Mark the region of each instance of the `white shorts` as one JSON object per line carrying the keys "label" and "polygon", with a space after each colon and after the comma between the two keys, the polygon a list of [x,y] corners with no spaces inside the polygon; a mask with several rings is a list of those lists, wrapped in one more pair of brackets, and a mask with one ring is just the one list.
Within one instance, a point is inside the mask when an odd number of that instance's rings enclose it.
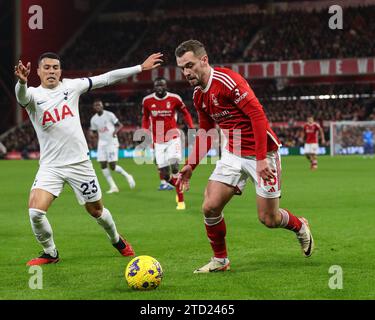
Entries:
{"label": "white shorts", "polygon": [[305,144],[304,147],[304,153],[307,154],[318,154],[318,151],[319,147],[318,143],[312,143],[310,144]]}
{"label": "white shorts", "polygon": [[58,167],[41,166],[38,171],[31,189],[42,189],[58,197],[64,188],[65,183],[69,184],[73,190],[77,198],[78,202],[82,205],[88,202],[94,202],[100,200],[102,196],[101,189],[95,172],[92,165],[91,161],[87,160],[79,163]]}
{"label": "white shorts", "polygon": [[102,162],[117,162],[118,160],[118,155],[119,145],[117,144],[109,144],[105,145],[101,145],[103,146],[98,145],[97,156],[97,161]]}
{"label": "white shorts", "polygon": [[236,194],[241,194],[244,189],[249,178],[251,179],[255,186],[256,190],[256,194],[264,198],[278,198],[281,194],[281,164],[280,157],[278,152],[271,152],[267,154],[267,159],[271,169],[275,169],[275,179],[271,181],[265,181],[262,179],[258,182],[256,171],[256,158],[251,156],[247,157],[239,157],[227,151],[223,151],[221,159],[216,164],[216,168],[208,180],[218,181],[232,186],[236,188]]}
{"label": "white shorts", "polygon": [[181,140],[178,136],[178,138],[172,139],[165,143],[155,143],[154,145],[155,157],[158,168],[162,168],[170,165],[170,161],[173,159],[177,159],[178,162],[181,162],[182,156]]}

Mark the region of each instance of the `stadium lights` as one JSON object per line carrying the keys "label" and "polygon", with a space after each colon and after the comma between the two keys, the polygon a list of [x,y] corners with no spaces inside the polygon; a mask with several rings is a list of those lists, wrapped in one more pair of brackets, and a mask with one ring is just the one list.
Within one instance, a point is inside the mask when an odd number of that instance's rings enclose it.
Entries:
{"label": "stadium lights", "polygon": [[336,95],[322,94],[318,95],[300,96],[285,96],[271,97],[270,99],[273,101],[278,101],[297,100],[324,100],[339,99],[362,98],[366,98],[375,97],[375,93],[371,94],[366,93],[362,94],[357,93],[355,94],[342,94]]}

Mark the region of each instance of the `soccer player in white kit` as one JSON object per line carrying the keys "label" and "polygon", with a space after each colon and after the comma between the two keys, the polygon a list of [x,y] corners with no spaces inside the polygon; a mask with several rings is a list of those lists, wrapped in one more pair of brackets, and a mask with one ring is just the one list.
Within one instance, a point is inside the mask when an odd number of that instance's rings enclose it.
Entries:
{"label": "soccer player in white kit", "polygon": [[28,87],[27,82],[31,67],[30,61],[24,66],[21,59],[15,69],[15,74],[18,79],[15,89],[16,96],[19,103],[27,112],[36,132],[40,146],[40,166],[30,192],[29,203],[29,213],[32,230],[43,249],[42,255],[29,261],[26,265],[39,265],[59,262],[59,256],[53,238],[53,234],[51,226],[47,219],[46,214],[54,199],[58,197],[66,183],[72,187],[79,203],[83,205],[90,214],[105,231],[113,246],[124,256],[133,256],[134,252],[131,246],[117,231],[116,226],[109,210],[103,206],[101,190],[96,175],[89,157],[89,152],[86,140],[80,122],[78,102],[80,95],[90,90],[110,85],[135,74],[158,67],[162,61],[162,53],[151,54],[142,64],[133,67],[114,70],[94,77],[77,79],[64,79],[60,81],[62,71],[58,55],[48,52],[41,55],[38,61],[37,73],[41,82],[40,87]]}
{"label": "soccer player in white kit", "polygon": [[93,108],[96,113],[90,120],[90,128],[91,132],[97,132],[98,134],[97,159],[100,163],[103,174],[107,181],[110,187],[107,193],[119,192],[119,189],[112,177],[109,168],[125,177],[131,189],[135,188],[135,182],[133,176],[127,172],[120,166],[117,164],[118,158],[119,140],[118,142],[117,134],[123,126],[114,113],[104,109],[103,103],[100,99],[96,99],[93,104]]}

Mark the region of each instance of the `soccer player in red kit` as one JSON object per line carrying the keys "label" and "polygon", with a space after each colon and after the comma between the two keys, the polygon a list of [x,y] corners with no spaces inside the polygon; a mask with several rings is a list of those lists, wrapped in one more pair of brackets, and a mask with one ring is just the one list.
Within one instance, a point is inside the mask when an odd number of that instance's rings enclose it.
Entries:
{"label": "soccer player in red kit", "polygon": [[184,148],[181,144],[180,134],[176,122],[177,116],[176,112],[179,111],[183,114],[185,122],[189,128],[194,128],[191,116],[186,106],[179,95],[167,91],[167,83],[165,78],[157,78],[154,82],[154,90],[155,92],[145,97],[142,102],[143,110],[142,128],[148,131],[151,123],[155,155],[156,162],[158,166],[161,178],[176,187],[176,194],[177,210],[185,210],[184,196],[180,187],[176,185],[179,168],[179,164],[181,161]]}
{"label": "soccer player in red kit", "polygon": [[317,154],[319,149],[318,140],[318,135],[320,134],[322,144],[326,143],[323,130],[321,126],[316,122],[314,122],[314,118],[310,115],[307,119],[307,123],[304,126],[304,135],[305,139],[304,152],[307,158],[311,164],[310,169],[314,170],[318,168]]}
{"label": "soccer player in red kit", "polygon": [[279,200],[281,193],[281,165],[278,151],[280,144],[277,137],[270,127],[262,107],[246,80],[237,73],[227,68],[211,67],[203,44],[196,40],[189,40],[180,44],[175,51],[177,64],[190,84],[195,87],[193,98],[194,104],[199,116],[199,127],[205,130],[198,130],[193,150],[179,176],[183,188],[188,189],[190,179],[194,169],[210,148],[212,137],[204,133],[215,128],[216,123],[226,135],[228,143],[210,178],[206,188],[202,207],[206,230],[214,254],[209,263],[195,270],[194,273],[204,273],[229,270],[230,266],[226,245],[226,226],[222,210],[235,194],[241,194],[249,178],[254,182],[256,190],[256,201],[259,220],[266,226],[270,228],[282,227],[295,232],[302,248],[303,253],[307,258],[312,254],[314,242],[306,219],[297,217],[288,210],[279,207]]}

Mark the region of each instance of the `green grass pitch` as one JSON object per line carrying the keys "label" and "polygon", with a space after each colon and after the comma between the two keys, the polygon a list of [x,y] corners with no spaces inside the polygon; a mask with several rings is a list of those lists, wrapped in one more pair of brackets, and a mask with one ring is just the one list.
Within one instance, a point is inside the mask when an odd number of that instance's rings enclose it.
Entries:
{"label": "green grass pitch", "polygon": [[[128,288],[123,275],[126,266],[130,259],[121,257],[111,245],[103,231],[77,202],[70,188],[66,186],[64,192],[53,204],[48,213],[61,259],[58,264],[43,266],[43,290],[33,290],[29,288],[29,270],[25,263],[38,254],[41,249],[34,238],[29,222],[27,204],[29,189],[38,167],[37,161],[0,161],[0,299],[140,299],[144,300],[185,299],[234,299],[238,300],[261,299],[375,299],[375,160],[354,156],[341,157],[319,157],[319,170],[311,172],[304,157],[283,157],[283,189],[281,206],[309,219],[316,244],[315,252],[311,258],[303,258],[294,233],[281,229],[268,229],[259,223],[256,215],[254,186],[249,183],[242,197],[234,197],[225,210],[227,229],[227,243],[232,270],[224,273],[208,274],[192,274],[194,269],[208,262],[211,251],[205,232],[202,215],[200,210],[205,186],[214,165],[200,165],[194,174],[191,184],[191,189],[186,195],[187,211],[175,211],[175,191],[158,191],[158,175],[154,165],[137,165],[131,160],[121,160],[120,164],[135,176],[137,184],[136,190],[130,190],[125,180],[118,174],[113,174],[121,190],[118,194],[106,195],[107,186],[96,162],[95,167],[102,186],[105,207],[110,209],[120,231],[132,244],[138,255],[151,255],[160,262],[164,270],[164,278],[160,287],[154,291],[144,292],[134,291]],[[329,270],[332,265],[339,265],[343,271],[343,289],[332,290],[328,285],[331,275]]]}

